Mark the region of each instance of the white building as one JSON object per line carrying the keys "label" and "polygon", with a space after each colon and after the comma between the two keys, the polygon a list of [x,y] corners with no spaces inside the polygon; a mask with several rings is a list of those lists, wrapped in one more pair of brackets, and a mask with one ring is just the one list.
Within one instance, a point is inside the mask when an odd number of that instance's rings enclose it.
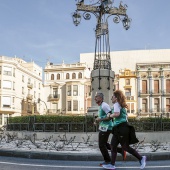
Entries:
{"label": "white building", "polygon": [[87,107],[91,107],[91,96],[90,92],[91,90],[90,75],[91,71],[85,66],[87,65],[83,63],[67,64],[64,63],[56,65],[52,63],[47,63],[44,70],[45,79],[44,82],[44,90],[46,95],[46,99],[45,100],[47,105],[48,111],[47,109],[47,114],[77,114],[84,115],[87,111]]}
{"label": "white building", "polygon": [[0,56],[0,126],[6,124],[7,118],[7,117],[12,116],[14,116],[29,115],[42,113],[41,107],[37,103],[38,98],[40,98],[43,90],[42,85],[42,68],[37,65],[33,62],[28,63],[21,59],[15,57],[13,58],[2,56]]}
{"label": "white building", "polygon": [[[127,98],[127,103],[129,107],[128,113],[141,115],[146,116],[165,114],[170,113],[170,76],[169,78],[170,72],[170,49],[158,49],[156,50],[143,50],[123,51],[119,51],[111,52],[110,54],[112,69],[115,73],[115,79],[114,83],[115,89],[123,90]],[[90,69],[93,69],[94,53],[85,53],[80,55],[80,62],[85,62]]]}

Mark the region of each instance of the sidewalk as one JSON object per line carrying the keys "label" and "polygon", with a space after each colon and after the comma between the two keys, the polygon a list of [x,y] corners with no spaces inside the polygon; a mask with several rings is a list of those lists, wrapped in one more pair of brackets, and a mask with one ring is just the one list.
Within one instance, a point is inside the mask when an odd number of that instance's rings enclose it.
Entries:
{"label": "sidewalk", "polygon": [[[10,150],[0,149],[0,156],[17,157],[27,158],[32,159],[39,159],[54,160],[58,160],[83,161],[103,161],[103,159],[100,153],[101,152],[95,153],[90,153],[72,152],[66,153],[68,152],[51,152],[45,151],[47,152],[38,151],[25,151],[19,150],[21,151],[15,150]],[[154,152],[150,153],[141,153],[142,155],[146,155],[148,161],[150,160],[154,161],[161,160],[170,160],[170,152]],[[126,162],[127,161],[136,161],[136,158],[131,155],[127,154]],[[118,154],[117,159],[118,161],[122,161],[122,156]]]}

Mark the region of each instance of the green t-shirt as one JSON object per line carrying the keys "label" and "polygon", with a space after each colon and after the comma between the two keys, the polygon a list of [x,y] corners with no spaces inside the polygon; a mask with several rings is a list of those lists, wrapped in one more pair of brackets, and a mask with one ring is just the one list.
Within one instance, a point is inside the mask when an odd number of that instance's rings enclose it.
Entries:
{"label": "green t-shirt", "polygon": [[[109,106],[110,105],[106,106],[108,105],[107,104],[103,102],[100,106],[98,111],[98,115],[100,118],[104,118],[107,117],[107,113],[109,112],[110,107]],[[113,124],[112,120],[104,120],[106,121],[101,121],[99,124],[99,126],[106,125],[107,126],[108,124],[108,130],[112,130],[113,126]],[[108,112],[103,111],[105,110],[107,110],[108,109]],[[106,109],[106,107],[108,107],[109,107],[109,108]]]}
{"label": "green t-shirt", "polygon": [[[120,111],[120,115],[118,117],[114,118],[113,125],[114,126],[116,126],[121,123],[127,122],[127,116],[126,109],[125,108],[121,108]],[[114,109],[113,108],[112,113],[114,113]]]}

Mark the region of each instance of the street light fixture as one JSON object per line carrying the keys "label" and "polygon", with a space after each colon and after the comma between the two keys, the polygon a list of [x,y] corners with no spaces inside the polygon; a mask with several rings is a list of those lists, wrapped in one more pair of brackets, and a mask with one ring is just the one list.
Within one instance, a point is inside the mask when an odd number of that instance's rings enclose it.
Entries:
{"label": "street light fixture", "polygon": [[95,32],[96,37],[94,62],[93,69],[91,74],[92,86],[92,106],[96,104],[94,100],[95,95],[96,91],[100,91],[100,92],[104,93],[106,102],[111,104],[111,103],[110,99],[113,92],[113,85],[112,85],[114,77],[114,73],[111,69],[110,50],[109,38],[108,19],[112,16],[114,16],[113,21],[115,23],[119,23],[121,20],[126,31],[127,30],[131,27],[130,26],[131,20],[126,13],[127,7],[127,5],[122,5],[121,1],[120,4],[118,8],[117,7],[113,7],[113,3],[112,0],[94,0],[89,4],[85,4],[84,0],[78,0],[77,5],[76,3],[77,9],[72,15],[74,25],[77,26],[80,24],[82,16],[85,20],[90,20],[91,18],[91,14],[92,14],[96,17],[97,21]]}

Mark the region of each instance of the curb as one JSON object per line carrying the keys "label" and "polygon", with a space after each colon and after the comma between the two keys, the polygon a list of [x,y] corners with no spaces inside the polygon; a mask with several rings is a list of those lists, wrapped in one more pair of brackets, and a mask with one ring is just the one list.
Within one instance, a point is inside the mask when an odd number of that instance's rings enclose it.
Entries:
{"label": "curb", "polygon": [[[5,150],[4,149],[0,150],[0,156],[15,157],[25,158],[32,159],[39,159],[54,160],[58,160],[83,161],[103,161],[103,159],[100,153],[80,153],[71,153],[53,152],[46,152],[28,151],[9,150]],[[147,156],[147,160],[149,161],[166,160],[170,160],[170,152],[161,152],[157,153],[154,152],[150,153],[141,153],[141,155],[143,155]],[[137,159],[133,156],[129,154],[127,154],[126,162],[127,161],[136,161]],[[121,155],[118,154],[117,157],[117,161],[122,161],[122,159]]]}

